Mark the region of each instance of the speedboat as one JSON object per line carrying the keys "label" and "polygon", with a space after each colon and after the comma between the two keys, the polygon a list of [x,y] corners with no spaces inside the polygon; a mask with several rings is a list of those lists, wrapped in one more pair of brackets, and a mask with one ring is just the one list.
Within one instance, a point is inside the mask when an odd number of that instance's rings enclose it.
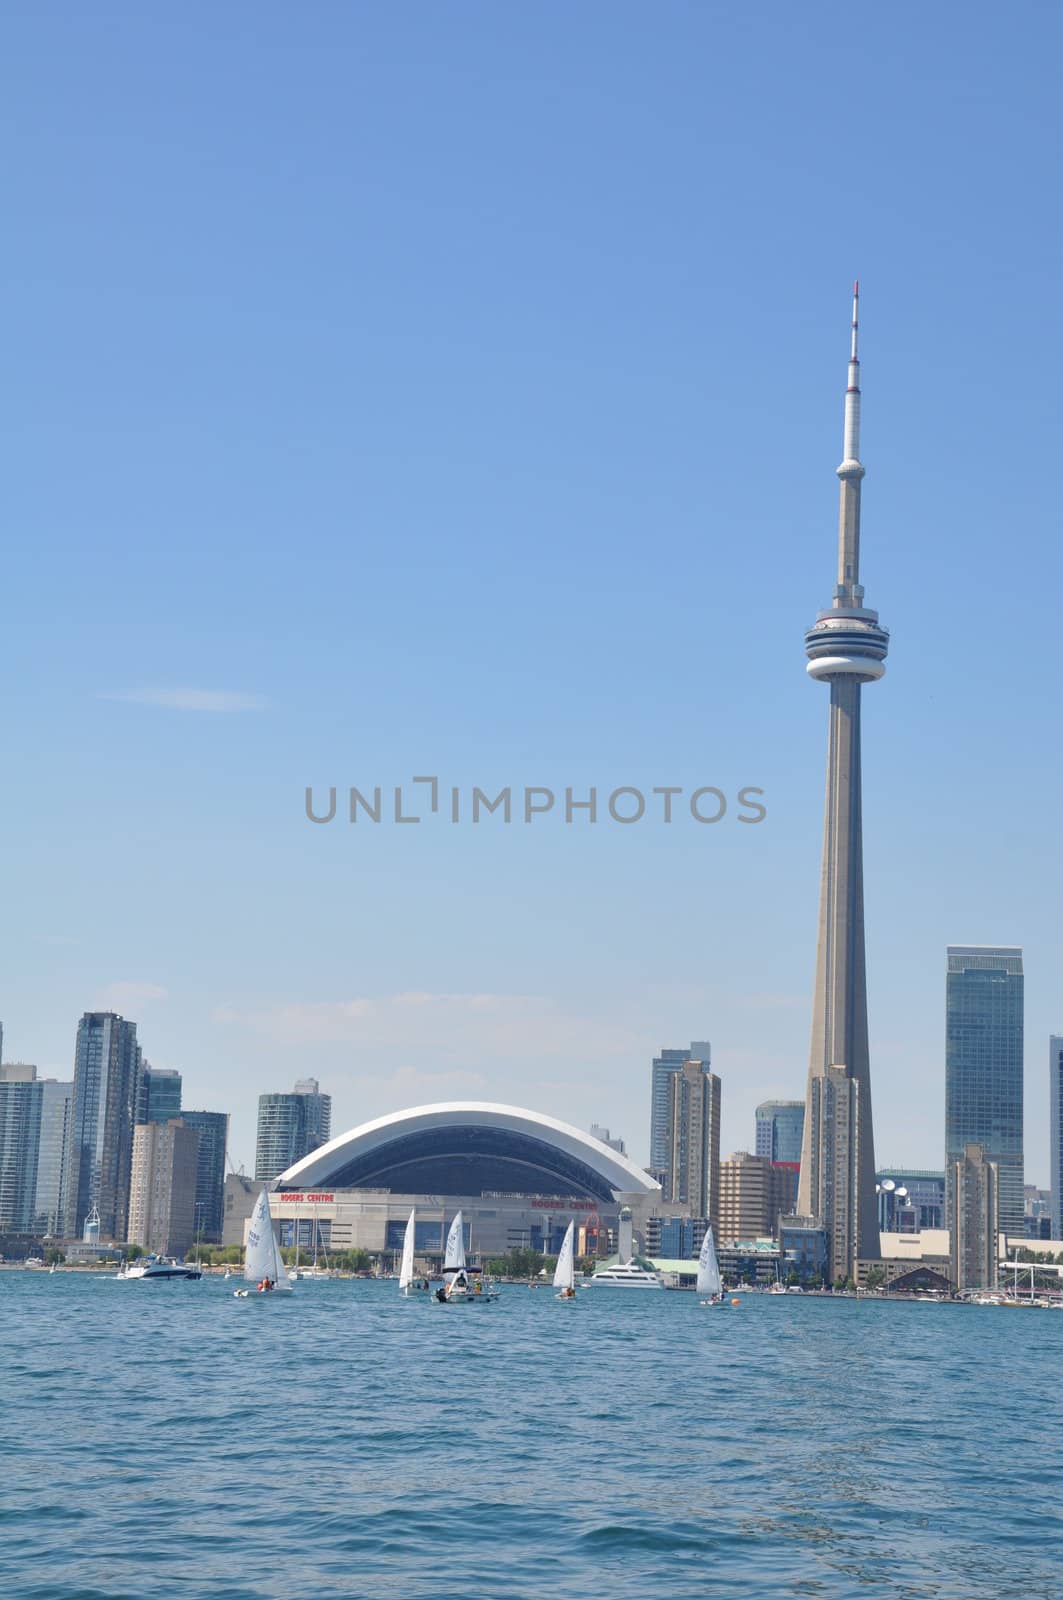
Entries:
{"label": "speedboat", "polygon": [[120,1279],[166,1280],[173,1279],[199,1280],[202,1276],[201,1268],[193,1263],[178,1262],[175,1258],[150,1255],[124,1264],[116,1276]]}
{"label": "speedboat", "polygon": [[663,1289],[663,1283],[658,1273],[632,1262],[618,1263],[598,1269],[590,1278],[584,1281],[584,1287],[596,1286],[623,1289]]}

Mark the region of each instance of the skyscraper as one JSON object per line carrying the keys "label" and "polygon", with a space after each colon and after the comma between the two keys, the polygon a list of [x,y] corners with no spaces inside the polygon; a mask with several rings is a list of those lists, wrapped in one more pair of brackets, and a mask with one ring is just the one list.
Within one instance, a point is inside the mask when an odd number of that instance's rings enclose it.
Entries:
{"label": "skyscraper", "polygon": [[707,1041],[693,1041],[687,1049],[662,1048],[659,1055],[653,1059],[651,1073],[650,1170],[655,1172],[668,1171],[671,1157],[670,1080],[690,1059],[701,1060],[707,1069],[711,1063],[711,1044]]}
{"label": "skyscraper", "polygon": [[951,1273],[954,1288],[961,1290],[996,1287],[998,1279],[999,1177],[998,1165],[987,1158],[984,1146],[969,1143],[949,1165],[947,1172],[948,1187],[953,1199],[953,1222],[950,1233]]}
{"label": "skyscraper", "polygon": [[142,1068],[136,1122],[166,1122],[181,1116],[182,1073],[173,1069],[155,1068],[145,1061]]}
{"label": "skyscraper", "polygon": [[755,1153],[776,1162],[800,1164],[805,1111],[805,1103],[801,1101],[776,1101],[764,1102],[755,1109],[755,1128],[756,1132]]}
{"label": "skyscraper", "polygon": [[1024,995],[1022,950],[1018,947],[949,946],[947,950],[946,1005],[946,1226],[954,1226],[953,1166],[969,1144],[980,1144],[998,1169],[998,1209],[1000,1230],[1021,1239],[1024,1232],[1023,1098]]}
{"label": "skyscraper", "polygon": [[134,1120],[138,1101],[141,1054],[136,1035],[136,1024],[113,1013],[85,1013],[78,1024],[67,1164],[64,1234],[77,1239],[93,1206],[99,1208],[101,1240],[122,1241],[126,1239]]}
{"label": "skyscraper", "polygon": [[30,1233],[34,1223],[43,1084],[37,1079],[35,1066],[21,1063],[0,1065],[0,1231]]}
{"label": "skyscraper", "polygon": [[199,1138],[195,1200],[195,1225],[197,1236],[207,1243],[221,1243],[224,1214],[225,1157],[228,1138],[229,1117],[226,1113],[203,1111],[182,1112],[181,1121],[198,1132]]}
{"label": "skyscraper", "polygon": [[331,1096],[319,1093],[318,1080],[311,1078],[296,1083],[291,1093],[263,1094],[259,1098],[256,1156],[256,1180],[269,1182],[306,1155],[329,1141],[331,1120]]}
{"label": "skyscraper", "polygon": [[831,609],[820,612],[805,637],[809,676],[830,686],[826,803],[810,1059],[803,1134],[798,1211],[819,1221],[827,1232],[829,1269],[833,1278],[855,1276],[855,1261],[879,1256],[867,1014],[863,890],[861,785],[861,687],[883,676],[889,636],[873,610],[866,608],[859,578],[861,482],[866,471],[860,460],[860,397],[858,347],[858,286],[854,286],[851,343],[845,409],[843,460],[836,472],[841,481],[838,570]]}
{"label": "skyscraper", "polygon": [[183,1256],[192,1243],[195,1231],[195,1200],[197,1173],[198,1132],[177,1119],[164,1123],[144,1123],[136,1126],[133,1139],[129,1209],[128,1240],[158,1254]]}
{"label": "skyscraper", "polygon": [[1051,1235],[1055,1240],[1063,1237],[1063,1154],[1063,1036],[1052,1035],[1049,1042],[1050,1152]]}
{"label": "skyscraper", "polygon": [[709,1220],[717,1229],[719,1220],[720,1125],[721,1081],[702,1060],[688,1059],[669,1079],[671,1139],[665,1199],[688,1205],[692,1216]]}
{"label": "skyscraper", "polygon": [[42,1081],[41,1117],[34,1216],[34,1230],[42,1234],[59,1235],[63,1230],[63,1215],[73,1082],[47,1079]]}

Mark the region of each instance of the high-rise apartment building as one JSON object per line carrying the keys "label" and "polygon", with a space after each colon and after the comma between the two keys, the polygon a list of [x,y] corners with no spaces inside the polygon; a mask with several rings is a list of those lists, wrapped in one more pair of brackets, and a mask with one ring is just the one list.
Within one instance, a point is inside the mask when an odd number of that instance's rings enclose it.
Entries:
{"label": "high-rise apartment building", "polygon": [[720,1125],[721,1081],[703,1060],[688,1059],[669,1079],[671,1141],[665,1199],[688,1206],[692,1216],[707,1219],[717,1228],[719,1220]]}
{"label": "high-rise apartment building", "polygon": [[821,611],[805,637],[809,675],[830,687],[826,801],[810,1058],[797,1211],[820,1222],[828,1237],[831,1279],[856,1277],[856,1260],[879,1257],[867,1009],[862,840],[861,744],[862,689],[884,675],[889,636],[874,611],[866,607],[859,577],[861,485],[865,470],[860,460],[860,369],[858,357],[858,292],[855,285],[842,461],[836,472],[841,481],[837,579],[830,610]]}
{"label": "high-rise apartment building", "polygon": [[178,1070],[155,1068],[145,1061],[142,1067],[136,1121],[141,1122],[166,1122],[181,1116],[182,1075]]}
{"label": "high-rise apartment building", "polygon": [[770,1157],[737,1151],[720,1163],[719,1242],[724,1245],[766,1236],[770,1226],[769,1221],[772,1172]]}
{"label": "high-rise apartment building", "polygon": [[39,1143],[41,1123],[42,1083],[37,1079],[36,1066],[20,1063],[0,1065],[0,1232],[31,1233],[34,1225]]}
{"label": "high-rise apartment building", "polygon": [[701,1060],[707,1068],[711,1065],[711,1044],[707,1041],[693,1041],[687,1049],[663,1048],[652,1061],[651,1080],[650,1154],[649,1169],[655,1173],[668,1171],[671,1159],[671,1078],[690,1060]]}
{"label": "high-rise apartment building", "polygon": [[776,1101],[764,1102],[755,1109],[755,1153],[772,1161],[800,1164],[805,1112],[805,1103],[801,1101]]}
{"label": "high-rise apartment building", "polygon": [[1056,1239],[1063,1238],[1063,1035],[1052,1035],[1049,1042],[1050,1163],[1050,1192],[1051,1236]]}
{"label": "high-rise apartment building", "polygon": [[199,1136],[194,1222],[196,1234],[203,1242],[221,1244],[224,1216],[225,1157],[228,1140],[229,1115],[225,1113],[205,1111],[185,1111],[180,1119],[189,1127],[195,1129]]}
{"label": "high-rise apartment building", "polygon": [[774,1163],[765,1155],[737,1151],[720,1164],[719,1239],[725,1245],[759,1238],[778,1237],[780,1215],[791,1215],[795,1203],[798,1170],[796,1163]]}
{"label": "high-rise apartment building", "polygon": [[1018,947],[949,946],[947,952],[946,1003],[946,1225],[952,1227],[954,1165],[969,1144],[983,1145],[987,1159],[998,1167],[1000,1230],[1021,1239],[1024,1229],[1023,1086],[1024,996],[1022,950]]}
{"label": "high-rise apartment building", "polygon": [[969,1143],[950,1164],[952,1170],[946,1172],[953,1208],[953,1219],[950,1238],[953,1287],[960,1291],[996,1287],[998,1279],[999,1179],[998,1164],[989,1159],[983,1146]]}
{"label": "high-rise apartment building", "polygon": [[320,1093],[318,1080],[311,1078],[296,1083],[291,1093],[262,1094],[259,1098],[255,1180],[268,1182],[329,1140],[331,1120],[331,1096]]}
{"label": "high-rise apartment building", "polygon": [[134,1130],[129,1208],[128,1240],[158,1254],[181,1257],[190,1248],[195,1232],[195,1204],[199,1132],[177,1119],[169,1122],[138,1124]]}
{"label": "high-rise apartment building", "polygon": [[114,1013],[85,1013],[79,1022],[75,1052],[74,1082],[67,1155],[64,1234],[78,1239],[94,1206],[98,1210],[100,1240],[124,1242],[127,1232],[134,1119],[138,1101],[141,1058],[135,1024]]}
{"label": "high-rise apartment building", "polygon": [[41,1114],[34,1213],[34,1231],[42,1235],[57,1236],[62,1234],[73,1082],[44,1079],[41,1084]]}

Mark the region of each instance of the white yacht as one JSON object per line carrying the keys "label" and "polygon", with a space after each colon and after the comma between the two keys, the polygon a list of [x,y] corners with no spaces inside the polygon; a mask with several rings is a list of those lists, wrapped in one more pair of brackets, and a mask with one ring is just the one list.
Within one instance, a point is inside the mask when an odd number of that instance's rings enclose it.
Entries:
{"label": "white yacht", "polygon": [[174,1279],[199,1280],[203,1275],[198,1265],[178,1261],[174,1258],[149,1255],[123,1264],[116,1275],[119,1279],[155,1280]]}
{"label": "white yacht", "polygon": [[595,1286],[622,1289],[663,1289],[664,1285],[659,1274],[638,1264],[634,1260],[626,1263],[617,1263],[597,1269],[592,1276],[584,1281],[584,1287]]}

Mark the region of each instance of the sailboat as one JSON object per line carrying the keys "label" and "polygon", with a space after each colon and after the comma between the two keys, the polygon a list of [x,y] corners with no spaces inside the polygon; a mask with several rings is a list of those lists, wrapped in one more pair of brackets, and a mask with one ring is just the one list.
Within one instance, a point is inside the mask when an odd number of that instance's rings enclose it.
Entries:
{"label": "sailboat", "polygon": [[452,1223],[447,1238],[443,1271],[444,1285],[436,1291],[436,1299],[438,1303],[471,1305],[488,1303],[497,1298],[497,1293],[485,1286],[480,1275],[480,1269],[467,1267],[465,1249],[463,1215],[459,1209]]}
{"label": "sailboat", "polygon": [[574,1221],[570,1221],[565,1233],[554,1274],[553,1285],[558,1292],[556,1298],[560,1300],[574,1300],[575,1294]]}
{"label": "sailboat", "polygon": [[273,1292],[291,1292],[291,1285],[274,1233],[267,1190],[262,1189],[251,1218],[245,1255],[244,1280],[255,1288],[247,1288],[233,1291],[236,1298],[270,1298]]}
{"label": "sailboat", "polygon": [[416,1210],[412,1209],[405,1230],[399,1276],[400,1290],[404,1297],[408,1297],[412,1294],[429,1290],[428,1279],[414,1279],[415,1234]]}
{"label": "sailboat", "polygon": [[718,1263],[711,1224],[706,1229],[699,1256],[696,1289],[703,1305],[714,1305],[722,1302],[722,1280]]}

